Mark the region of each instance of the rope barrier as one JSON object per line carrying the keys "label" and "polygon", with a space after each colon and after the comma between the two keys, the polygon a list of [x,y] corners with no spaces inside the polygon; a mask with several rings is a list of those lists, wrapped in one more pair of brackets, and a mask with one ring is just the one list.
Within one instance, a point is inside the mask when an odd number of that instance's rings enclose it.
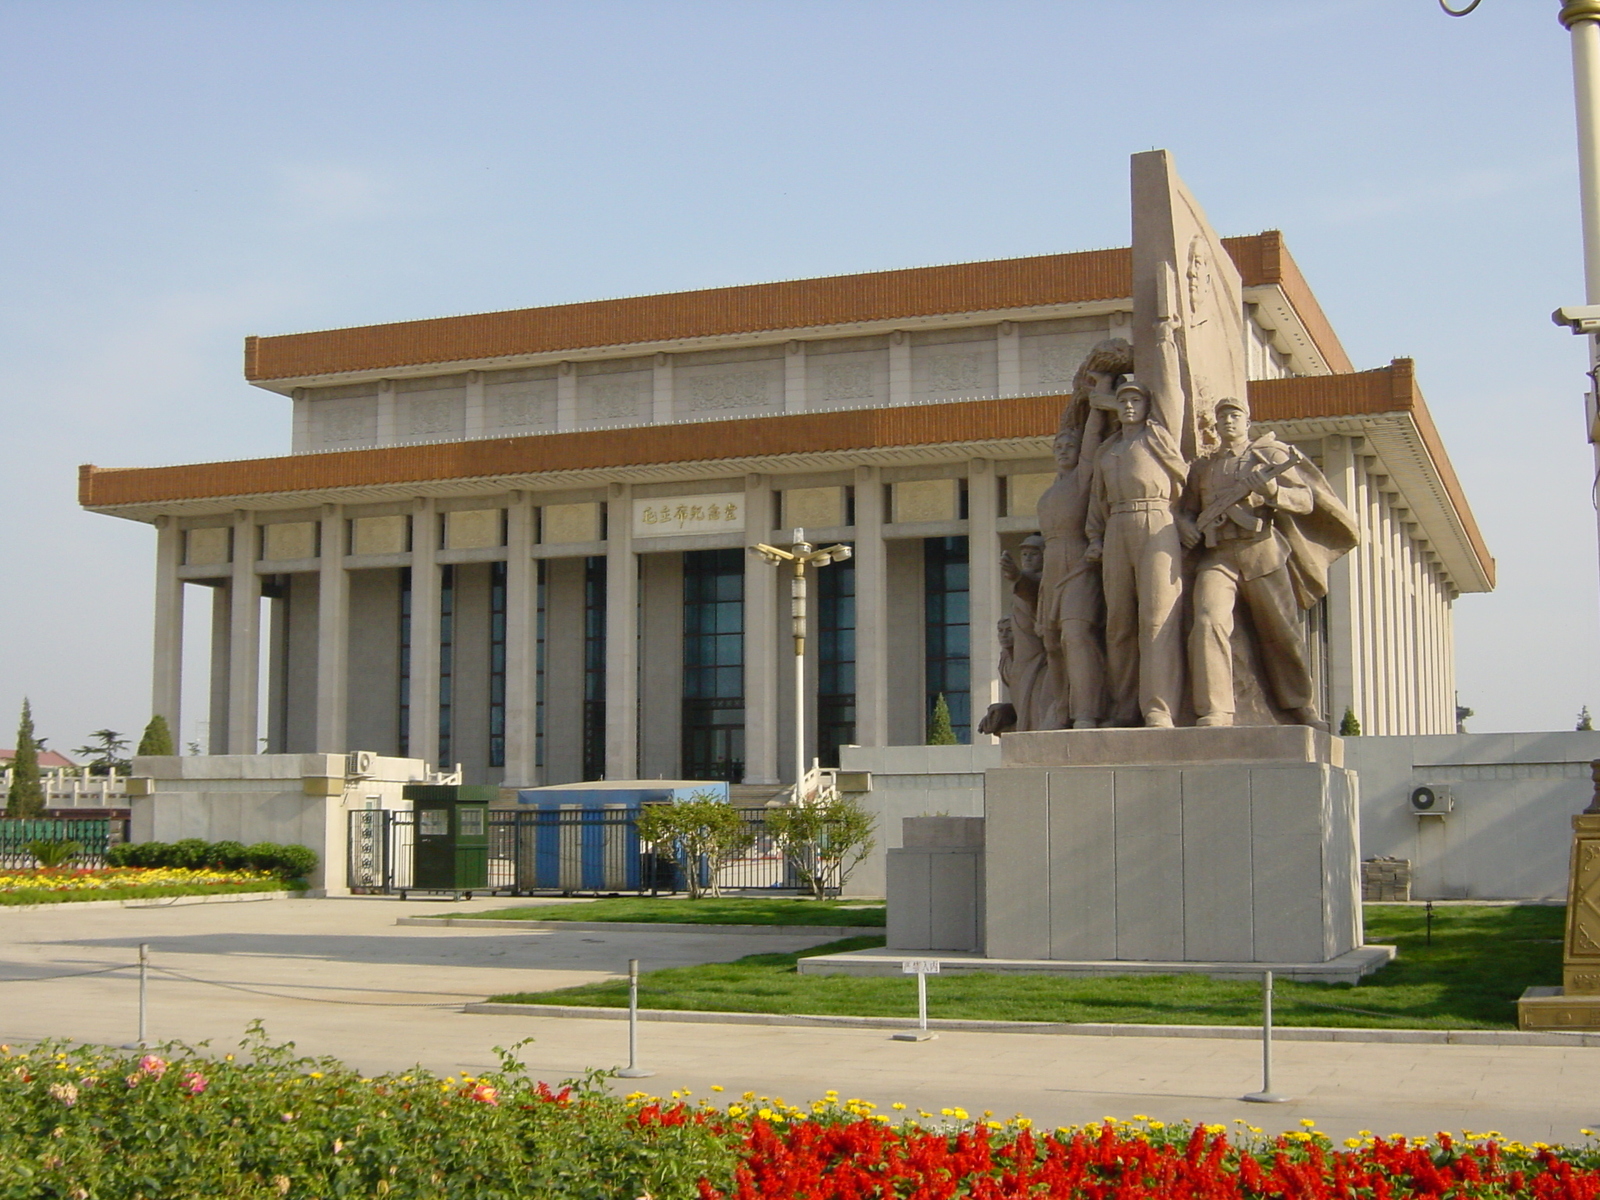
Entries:
{"label": "rope barrier", "polygon": [[44,976],[0,979],[0,983],[25,982],[33,982],[67,978],[76,978],[107,974],[115,972],[134,969],[135,964],[124,964],[93,971],[75,972]]}
{"label": "rope barrier", "polygon": [[193,977],[166,967],[153,966],[152,969],[178,979],[193,983],[273,998],[332,1004],[374,1007],[417,1007],[440,1008],[456,1007],[460,1000],[427,1002],[389,1002],[333,999],[324,997],[302,996],[271,991],[245,985],[233,984]]}

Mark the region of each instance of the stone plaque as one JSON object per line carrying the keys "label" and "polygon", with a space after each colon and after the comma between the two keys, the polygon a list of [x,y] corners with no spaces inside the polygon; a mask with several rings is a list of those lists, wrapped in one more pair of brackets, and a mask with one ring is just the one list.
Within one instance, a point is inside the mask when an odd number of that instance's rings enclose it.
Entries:
{"label": "stone plaque", "polygon": [[788,489],[783,492],[784,527],[788,529],[799,528],[832,528],[844,525],[846,513],[844,488],[839,486]]}
{"label": "stone plaque", "polygon": [[185,565],[196,566],[206,566],[230,563],[231,529],[225,526],[190,529],[186,532]]}
{"label": "stone plaque", "polygon": [[959,515],[959,481],[955,479],[938,479],[903,482],[892,484],[893,508],[893,522],[898,523],[929,522],[947,522],[957,520]]}
{"label": "stone plaque", "polygon": [[351,553],[355,555],[390,554],[406,553],[409,549],[409,517],[403,514],[355,518],[352,522],[352,538]]}
{"label": "stone plaque", "polygon": [[445,548],[452,550],[481,549],[498,547],[504,544],[503,531],[503,509],[489,509],[452,511],[445,514]]}
{"label": "stone plaque", "polygon": [[570,544],[601,541],[601,515],[598,501],[569,504],[547,505],[541,508],[541,544]]}
{"label": "stone plaque", "polygon": [[651,537],[708,534],[727,532],[742,532],[745,527],[745,496],[741,493],[638,499],[633,501],[633,537]]}
{"label": "stone plaque", "polygon": [[1056,478],[1055,474],[1016,474],[1007,476],[1007,515],[1014,517],[1036,517],[1039,499],[1045,490],[1049,488]]}
{"label": "stone plaque", "polygon": [[317,522],[307,522],[269,523],[263,527],[262,556],[263,561],[280,561],[313,558],[317,556]]}

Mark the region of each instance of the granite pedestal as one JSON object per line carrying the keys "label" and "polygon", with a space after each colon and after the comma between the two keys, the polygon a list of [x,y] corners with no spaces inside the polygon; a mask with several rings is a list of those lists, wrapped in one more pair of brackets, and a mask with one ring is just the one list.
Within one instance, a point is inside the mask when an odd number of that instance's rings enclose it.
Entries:
{"label": "granite pedestal", "polygon": [[1355,773],[1344,768],[1341,740],[1304,726],[1029,732],[1002,738],[1002,766],[986,773],[985,953],[990,959],[1070,961],[1076,963],[1159,962],[1179,969],[1231,964],[1283,967],[1341,962],[1364,974],[1392,958],[1389,947],[1363,948]]}

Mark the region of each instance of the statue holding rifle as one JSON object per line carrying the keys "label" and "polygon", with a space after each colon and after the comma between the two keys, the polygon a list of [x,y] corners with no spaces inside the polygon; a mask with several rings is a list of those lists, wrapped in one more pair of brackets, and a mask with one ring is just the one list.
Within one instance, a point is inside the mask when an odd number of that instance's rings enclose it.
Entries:
{"label": "statue holding rifle", "polygon": [[1220,448],[1193,464],[1184,502],[1190,517],[1178,523],[1186,547],[1204,546],[1192,585],[1193,623],[1189,639],[1189,658],[1198,726],[1224,726],[1234,724],[1235,694],[1233,635],[1237,610],[1243,607],[1255,632],[1262,663],[1264,691],[1292,723],[1328,728],[1317,703],[1300,614],[1326,594],[1328,567],[1357,543],[1354,519],[1333,495],[1322,473],[1299,451],[1270,434],[1251,439],[1248,405],[1238,398],[1222,398],[1215,407]]}

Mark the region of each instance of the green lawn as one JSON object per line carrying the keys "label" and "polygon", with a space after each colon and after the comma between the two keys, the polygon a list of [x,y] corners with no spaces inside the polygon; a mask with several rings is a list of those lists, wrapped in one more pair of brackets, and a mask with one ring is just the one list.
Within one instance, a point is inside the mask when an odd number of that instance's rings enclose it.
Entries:
{"label": "green lawn", "polygon": [[[755,925],[829,926],[883,928],[885,921],[884,905],[848,901],[799,899],[786,897],[741,897],[688,899],[643,897],[621,897],[574,903],[522,906],[471,914],[471,919]],[[441,913],[434,916],[462,916],[458,913]]]}
{"label": "green lawn", "polygon": [[[1399,959],[1358,986],[1278,982],[1275,991],[1275,1019],[1281,1025],[1387,1028],[1515,1028],[1515,1000],[1526,986],[1559,983],[1563,910],[1560,906],[1466,906],[1435,909],[1432,945],[1425,944],[1423,909],[1398,905],[1368,905],[1367,941],[1398,945]],[[1260,1020],[1258,983],[1222,982],[1199,976],[1125,977],[1082,979],[974,974],[934,976],[928,986],[930,1016],[951,1018],[1155,1024],[1251,1024]],[[661,1009],[915,1017],[915,980],[909,977],[799,976],[794,966],[800,956],[882,946],[883,938],[860,936],[795,954],[756,954],[729,963],[654,971],[641,977],[640,1006]],[[494,996],[500,1002],[625,1007],[627,984],[618,980],[557,991]]]}

